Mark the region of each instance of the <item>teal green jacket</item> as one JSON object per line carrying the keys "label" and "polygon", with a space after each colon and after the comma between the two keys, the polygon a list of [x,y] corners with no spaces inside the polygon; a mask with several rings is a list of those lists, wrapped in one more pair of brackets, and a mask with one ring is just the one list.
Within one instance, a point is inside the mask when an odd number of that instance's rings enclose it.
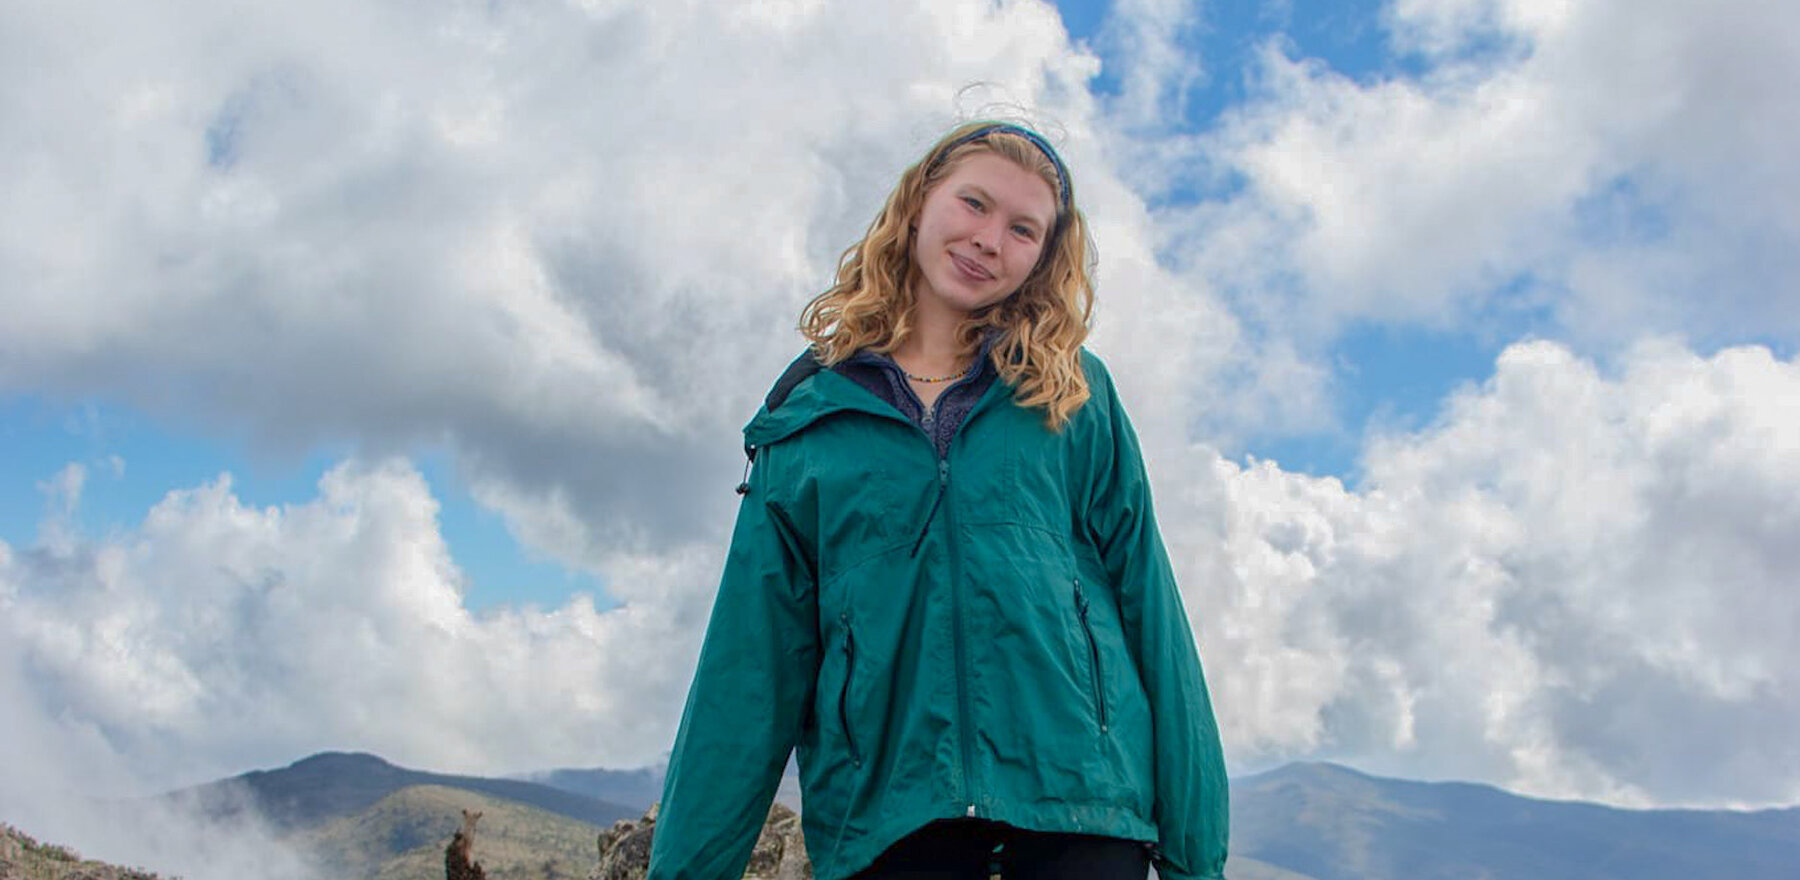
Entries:
{"label": "teal green jacket", "polygon": [[1100,359],[1082,352],[1092,397],[1059,433],[1046,428],[1042,411],[1017,406],[1012,386],[996,380],[969,414],[941,460],[924,433],[891,405],[832,370],[817,371],[757,413],[744,432],[754,463],[671,760],[654,838],[649,880],[734,880],[741,876],[791,748],[797,748],[803,795],[803,827],[816,878],[840,880],[869,865],[887,847],[931,820],[971,815],[1034,830],[1105,835],[1154,843],[1157,872],[1169,880],[1223,877],[1227,832],[1227,785],[1220,743],[1196,647],[1158,530],[1136,438]]}

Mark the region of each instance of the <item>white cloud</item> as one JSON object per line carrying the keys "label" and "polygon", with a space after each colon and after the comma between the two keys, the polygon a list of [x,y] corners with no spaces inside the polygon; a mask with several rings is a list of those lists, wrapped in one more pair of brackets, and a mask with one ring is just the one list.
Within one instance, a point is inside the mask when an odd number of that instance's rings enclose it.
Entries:
{"label": "white cloud", "polygon": [[1535,341],[1507,349],[1491,382],[1452,397],[1439,423],[1419,433],[1379,438],[1367,449],[1363,487],[1283,472],[1267,461],[1239,466],[1201,452],[1165,457],[1196,472],[1165,475],[1161,506],[1182,525],[1174,538],[1234,755],[1240,761],[1320,753],[1411,775],[1488,779],[1543,795],[1591,797],[1633,803],[1790,803],[1800,798],[1800,759],[1790,733],[1800,724],[1800,656],[1790,636],[1800,622],[1800,600],[1792,591],[1800,517],[1800,362],[1775,360],[1763,347],[1735,348],[1704,358],[1670,342],[1634,346],[1616,371],[1604,372],[1559,344]]}
{"label": "white cloud", "polygon": [[1208,81],[1202,59],[1189,49],[1190,38],[1201,25],[1202,9],[1194,0],[1123,0],[1115,4],[1098,41],[1114,61],[1114,76],[1120,80],[1119,91],[1111,109],[1117,121],[1131,128],[1161,129],[1185,115],[1190,96]]}
{"label": "white cloud", "polygon": [[474,616],[461,603],[461,578],[436,527],[437,504],[421,476],[402,462],[368,465],[348,462],[325,474],[313,501],[257,510],[234,496],[229,477],[168,495],[132,532],[0,556],[7,644],[16,646],[15,673],[24,679],[14,723],[69,731],[112,760],[157,768],[130,777],[165,786],[275,764],[327,747],[369,749],[415,766],[492,773],[568,765],[635,765],[656,761],[672,736],[722,551],[692,548],[664,556],[608,559],[607,573],[623,605],[601,614],[584,594],[555,609],[505,609]]}
{"label": "white cloud", "polygon": [[[143,761],[144,754],[124,752],[98,717],[64,704],[29,645],[18,636],[20,598],[54,592],[66,584],[52,571],[45,580],[24,575],[46,563],[73,562],[67,551],[27,550],[22,558],[0,541],[0,610],[8,620],[0,626],[0,739],[5,742],[7,759],[0,763],[0,793],[4,794],[5,821],[44,841],[75,846],[83,856],[200,880],[229,880],[249,876],[281,880],[305,880],[313,875],[306,861],[282,844],[251,813],[220,820],[186,802],[135,803],[128,798],[171,784],[203,781],[176,773],[173,777]],[[63,621],[50,636],[100,640],[108,634],[88,632],[82,621]],[[113,664],[132,662],[116,653],[107,658]]]}
{"label": "white cloud", "polygon": [[1389,7],[1385,17],[1394,45],[1414,53],[1418,69],[1352,77],[1291,53],[1294,47],[1278,39],[1265,46],[1254,95],[1184,153],[1218,180],[1242,183],[1235,195],[1162,213],[1177,231],[1168,250],[1185,266],[1233,292],[1235,306],[1267,333],[1295,338],[1313,353],[1353,321],[1460,327],[1484,316],[1556,331],[1588,350],[1615,350],[1646,333],[1682,332],[1714,345],[1754,334],[1800,334],[1800,265],[1788,244],[1800,231],[1800,177],[1788,157],[1800,150],[1800,110],[1787,98],[1800,84],[1793,48],[1800,39],[1800,8],[1745,0],[1712,4],[1517,0],[1408,0]]}
{"label": "white cloud", "polygon": [[535,499],[557,494],[613,545],[689,541],[711,524],[696,505],[735,483],[736,430],[798,345],[796,312],[871,215],[897,170],[952,119],[961,85],[986,80],[1010,99],[1081,129],[1094,59],[1069,46],[1053,8],[1041,3],[755,4],[724,14],[697,4],[319,4],[246,10],[193,0],[149,15],[83,2],[8,10],[8,51],[0,62],[0,157],[11,171],[0,183],[0,264],[9,319],[0,329],[0,390],[103,395],[208,431],[246,435],[264,449],[294,455],[348,437],[372,457],[446,443],[471,481]]}

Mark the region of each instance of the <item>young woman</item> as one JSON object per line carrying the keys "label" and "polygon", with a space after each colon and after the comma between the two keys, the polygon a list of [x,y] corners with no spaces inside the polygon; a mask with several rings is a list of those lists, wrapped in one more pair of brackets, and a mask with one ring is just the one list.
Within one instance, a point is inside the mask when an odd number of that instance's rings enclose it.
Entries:
{"label": "young woman", "polygon": [[819,880],[890,878],[1041,878],[1144,878],[1152,860],[1163,879],[1222,878],[1227,826],[1226,783],[1220,745],[1195,645],[1157,528],[1138,444],[1102,362],[1082,347],[1092,300],[1088,237],[1066,167],[1041,135],[1013,124],[972,122],[950,132],[904,174],[862,241],[844,253],[835,285],[806,306],[800,326],[812,346],[784,373],[744,433],[751,462],[726,567],[666,778],[650,869],[651,880],[736,880],[742,873],[790,750],[798,747],[806,846]]}

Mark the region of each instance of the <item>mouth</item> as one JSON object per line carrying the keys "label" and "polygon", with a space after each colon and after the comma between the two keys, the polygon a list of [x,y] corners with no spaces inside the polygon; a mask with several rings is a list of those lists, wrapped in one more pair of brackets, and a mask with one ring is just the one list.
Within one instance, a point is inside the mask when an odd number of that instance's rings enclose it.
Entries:
{"label": "mouth", "polygon": [[996,277],[984,267],[973,261],[952,252],[949,256],[960,271],[974,279],[982,281],[991,281]]}

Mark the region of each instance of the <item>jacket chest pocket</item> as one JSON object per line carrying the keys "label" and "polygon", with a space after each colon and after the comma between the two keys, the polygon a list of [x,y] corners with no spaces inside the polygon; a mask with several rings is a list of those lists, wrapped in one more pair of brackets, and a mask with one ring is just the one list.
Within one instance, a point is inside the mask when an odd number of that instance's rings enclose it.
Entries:
{"label": "jacket chest pocket", "polygon": [[987,478],[979,493],[981,511],[974,517],[982,521],[1005,522],[1034,526],[1056,532],[1067,532],[1072,521],[1072,485],[1066,450],[1062,439],[1033,424],[1030,431],[1005,438],[984,470]]}
{"label": "jacket chest pocket", "polygon": [[829,578],[909,540],[923,517],[923,505],[937,485],[936,460],[923,439],[907,434],[845,432],[841,428],[851,420],[826,421],[802,438],[805,442],[795,494],[815,532],[809,537],[818,549],[822,577]]}

